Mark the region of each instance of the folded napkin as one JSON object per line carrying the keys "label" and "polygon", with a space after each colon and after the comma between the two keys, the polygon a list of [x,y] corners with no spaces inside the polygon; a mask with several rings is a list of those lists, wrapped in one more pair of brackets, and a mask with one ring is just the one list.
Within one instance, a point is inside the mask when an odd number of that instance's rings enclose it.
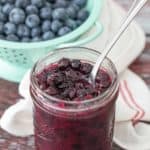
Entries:
{"label": "folded napkin", "polygon": [[[150,135],[150,126],[144,122],[150,122],[150,92],[144,81],[139,78],[136,74],[126,68],[139,54],[142,50],[144,45],[145,40],[143,32],[136,23],[132,23],[128,30],[124,35],[109,57],[112,59],[115,64],[120,75],[120,85],[119,96],[117,101],[116,114],[115,130],[114,135],[114,140],[117,144],[126,149],[133,150],[150,150],[150,141],[149,143]],[[30,82],[29,77],[30,70],[24,77],[19,87],[19,92],[22,97],[17,103],[6,110],[0,120],[0,124],[1,128],[14,135],[19,136],[26,136],[34,134],[33,130],[33,126],[32,107],[33,106],[29,91],[29,86]],[[110,0],[105,2],[104,9],[101,18],[104,24],[104,33],[97,39],[91,43],[86,46],[89,47],[94,48],[98,50],[104,48],[106,44],[110,38],[112,34],[110,35],[118,26],[124,14],[123,10],[113,2]]]}

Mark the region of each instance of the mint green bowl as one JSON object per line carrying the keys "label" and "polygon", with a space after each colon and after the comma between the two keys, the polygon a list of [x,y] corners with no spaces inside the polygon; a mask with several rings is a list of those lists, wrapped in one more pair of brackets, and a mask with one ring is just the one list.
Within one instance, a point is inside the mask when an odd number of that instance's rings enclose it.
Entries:
{"label": "mint green bowl", "polygon": [[[28,70],[32,67],[37,60],[46,54],[50,51],[55,49],[57,48],[71,46],[78,46],[83,45],[94,40],[95,39],[101,34],[103,30],[102,26],[100,22],[97,22],[98,17],[99,18],[101,10],[102,10],[103,0],[88,0],[87,9],[89,10],[90,14],[89,18],[78,28],[70,33],[62,37],[51,40],[39,42],[30,43],[26,43],[12,42],[4,40],[0,40],[0,67],[1,65],[0,77],[4,78],[8,80],[17,82],[21,81],[21,80],[23,76],[26,72]],[[93,28],[94,26],[96,29],[95,33],[85,38],[79,38]]]}

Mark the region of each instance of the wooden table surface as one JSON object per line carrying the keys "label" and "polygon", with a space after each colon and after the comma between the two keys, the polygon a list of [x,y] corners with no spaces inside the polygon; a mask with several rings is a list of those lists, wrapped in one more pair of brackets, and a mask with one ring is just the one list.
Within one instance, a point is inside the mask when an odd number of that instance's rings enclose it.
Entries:
{"label": "wooden table surface", "polygon": [[[144,52],[140,55],[140,56],[130,67],[130,68],[142,77],[150,88],[150,0],[147,5],[138,16],[136,19],[140,24],[143,28],[145,32],[147,37],[147,41]],[[33,144],[34,146],[34,140],[33,136],[32,136],[25,138],[18,138],[10,135],[1,129],[0,130],[0,150],[32,150],[34,149]],[[14,83],[9,82],[2,79],[0,79],[0,116],[1,116],[5,109],[9,107],[11,105],[15,103],[17,98],[19,98],[18,91],[18,85]],[[115,0],[118,1],[126,10],[132,4],[130,3],[134,0]],[[123,150],[114,144],[113,150]]]}

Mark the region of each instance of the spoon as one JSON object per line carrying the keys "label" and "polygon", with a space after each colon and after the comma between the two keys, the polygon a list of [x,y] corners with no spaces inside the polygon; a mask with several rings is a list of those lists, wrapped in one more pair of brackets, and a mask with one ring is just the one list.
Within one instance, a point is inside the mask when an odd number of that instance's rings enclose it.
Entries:
{"label": "spoon", "polygon": [[89,81],[95,85],[95,79],[97,75],[97,73],[100,67],[104,60],[112,49],[117,42],[120,38],[122,34],[123,34],[134,18],[146,3],[148,1],[146,0],[135,0],[129,11],[126,19],[124,20],[119,29],[111,41],[106,47],[102,53],[98,58],[93,68],[89,78]]}

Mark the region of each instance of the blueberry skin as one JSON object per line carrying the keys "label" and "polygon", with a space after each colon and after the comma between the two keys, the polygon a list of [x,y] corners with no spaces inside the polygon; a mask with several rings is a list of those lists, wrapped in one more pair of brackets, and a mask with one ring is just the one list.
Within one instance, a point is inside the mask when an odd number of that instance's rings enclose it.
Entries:
{"label": "blueberry skin", "polygon": [[21,40],[21,42],[30,42],[31,40],[31,39],[27,37],[23,37]]}
{"label": "blueberry skin", "polygon": [[0,34],[4,33],[4,23],[2,22],[0,22]]}
{"label": "blueberry skin", "polygon": [[30,35],[30,29],[25,25],[23,24],[18,26],[17,35],[20,37],[29,37]]}
{"label": "blueberry skin", "polygon": [[64,20],[68,17],[67,16],[66,9],[62,8],[57,8],[53,10],[52,15],[53,19]]}
{"label": "blueberry skin", "polygon": [[9,19],[7,19],[7,15],[1,12],[0,13],[0,22],[5,22]]}
{"label": "blueberry skin", "polygon": [[49,2],[45,2],[45,6],[51,8],[52,8],[52,4]]}
{"label": "blueberry skin", "polygon": [[16,25],[10,22],[6,23],[4,26],[4,30],[5,34],[9,35],[10,34],[15,34],[17,32],[17,28]]}
{"label": "blueberry skin", "polygon": [[29,28],[33,28],[38,26],[40,23],[40,19],[38,15],[32,14],[30,15],[28,15],[25,22],[26,22],[26,24]]}
{"label": "blueberry skin", "polygon": [[2,9],[2,12],[7,15],[9,15],[9,14],[14,7],[14,6],[15,5],[11,4],[8,3],[4,5]]}
{"label": "blueberry skin", "polygon": [[50,7],[43,7],[42,9],[41,7],[40,13],[40,17],[43,19],[50,19],[51,17],[52,11]]}
{"label": "blueberry skin", "polygon": [[24,23],[25,19],[25,13],[23,9],[17,8],[15,8],[10,12],[9,17],[10,22],[14,23],[15,24],[19,24]]}
{"label": "blueberry skin", "polygon": [[82,8],[86,6],[87,0],[73,0],[73,3],[77,5],[81,8]]}
{"label": "blueberry skin", "polygon": [[76,9],[72,6],[71,6],[67,8],[66,12],[69,17],[73,19],[75,19],[77,17],[77,13]]}
{"label": "blueberry skin", "polygon": [[44,6],[45,0],[31,0],[31,4],[35,5],[36,7],[40,8]]}
{"label": "blueberry skin", "polygon": [[25,8],[30,4],[30,0],[16,0],[15,5],[16,7],[21,8]]}
{"label": "blueberry skin", "polygon": [[75,29],[77,28],[77,24],[75,20],[69,19],[67,19],[65,23],[66,25],[67,26],[74,30]]}
{"label": "blueberry skin", "polygon": [[37,7],[33,5],[30,5],[26,7],[26,12],[28,15],[33,14],[38,14],[38,12],[39,12]]}
{"label": "blueberry skin", "polygon": [[69,5],[69,1],[63,0],[56,0],[55,4],[54,4],[53,8],[64,8],[68,6]]}
{"label": "blueberry skin", "polygon": [[32,42],[35,42],[42,41],[41,37],[34,37],[32,40]]}
{"label": "blueberry skin", "polygon": [[47,31],[49,32],[45,32],[42,37],[43,40],[50,40],[54,38],[55,36],[55,34],[51,31]]}
{"label": "blueberry skin", "polygon": [[42,31],[45,32],[52,30],[51,29],[51,22],[48,20],[47,20],[43,22],[42,25]]}
{"label": "blueberry skin", "polygon": [[11,41],[17,41],[15,42],[19,41],[19,39],[15,34],[11,34],[7,36],[6,39],[6,40]]}
{"label": "blueberry skin", "polygon": [[51,30],[54,32],[58,32],[61,27],[63,26],[62,22],[58,20],[54,20],[51,24]]}
{"label": "blueberry skin", "polygon": [[6,37],[2,34],[0,34],[0,40],[4,40],[5,38]]}
{"label": "blueberry skin", "polygon": [[61,30],[58,31],[58,35],[61,36],[62,36],[72,31],[69,27],[66,26],[59,29]]}
{"label": "blueberry skin", "polygon": [[76,20],[76,23],[78,27],[82,25],[83,23],[84,22],[80,20]]}
{"label": "blueberry skin", "polygon": [[35,27],[37,28],[33,28],[31,32],[31,36],[33,37],[36,37],[40,36],[41,32],[41,28],[39,27]]}
{"label": "blueberry skin", "polygon": [[89,12],[87,10],[83,9],[79,11],[78,14],[78,19],[83,20],[81,21],[85,21],[89,16]]}

